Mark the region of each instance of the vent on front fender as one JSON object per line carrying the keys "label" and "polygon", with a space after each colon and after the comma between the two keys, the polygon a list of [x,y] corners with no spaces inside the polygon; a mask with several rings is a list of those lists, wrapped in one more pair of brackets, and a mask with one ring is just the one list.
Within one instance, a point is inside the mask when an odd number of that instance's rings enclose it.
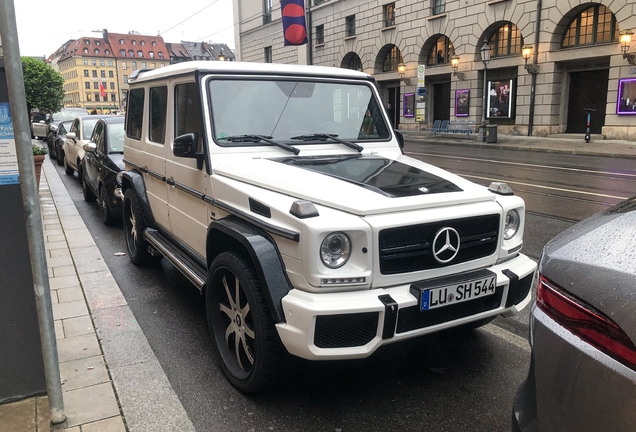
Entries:
{"label": "vent on front fender", "polygon": [[267,218],[271,218],[271,209],[267,206],[249,197],[249,201],[250,209],[252,212],[265,217]]}

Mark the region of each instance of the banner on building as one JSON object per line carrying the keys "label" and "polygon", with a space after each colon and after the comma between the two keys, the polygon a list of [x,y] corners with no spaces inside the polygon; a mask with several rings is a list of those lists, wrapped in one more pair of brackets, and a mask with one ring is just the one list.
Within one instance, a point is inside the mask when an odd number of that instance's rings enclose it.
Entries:
{"label": "banner on building", "polygon": [[106,97],[106,93],[104,85],[101,81],[99,84],[99,86],[100,94],[102,98],[104,98]]}
{"label": "banner on building", "polygon": [[281,6],[284,41],[284,45],[287,46],[302,45],[307,43],[308,41],[305,17],[304,0],[281,0]]}

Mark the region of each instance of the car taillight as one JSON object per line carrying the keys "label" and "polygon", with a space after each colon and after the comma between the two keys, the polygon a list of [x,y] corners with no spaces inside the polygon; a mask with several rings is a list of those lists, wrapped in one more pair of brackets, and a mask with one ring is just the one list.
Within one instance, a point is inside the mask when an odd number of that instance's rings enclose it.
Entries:
{"label": "car taillight", "polygon": [[610,319],[600,312],[569,294],[540,274],[538,285],[536,302],[538,307],[565,328],[583,340],[629,368],[636,370],[636,347],[620,327]]}

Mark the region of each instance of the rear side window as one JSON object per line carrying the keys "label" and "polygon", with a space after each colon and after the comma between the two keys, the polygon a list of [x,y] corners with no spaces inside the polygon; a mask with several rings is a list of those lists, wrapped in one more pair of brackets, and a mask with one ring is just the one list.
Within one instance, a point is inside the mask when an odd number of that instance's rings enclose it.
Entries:
{"label": "rear side window", "polygon": [[150,108],[149,106],[150,114],[150,129],[149,131],[150,141],[163,144],[165,143],[166,120],[167,104],[167,89],[166,85],[161,87],[156,87],[150,88]]}
{"label": "rear side window", "polygon": [[175,137],[189,133],[196,133],[198,138],[196,151],[202,151],[203,130],[201,122],[202,115],[200,98],[197,83],[189,83],[187,84],[180,84],[175,86]]}
{"label": "rear side window", "polygon": [[145,89],[142,88],[138,89],[133,89],[129,91],[129,97],[127,110],[126,125],[127,137],[139,140],[141,139],[143,115],[144,113],[144,107]]}

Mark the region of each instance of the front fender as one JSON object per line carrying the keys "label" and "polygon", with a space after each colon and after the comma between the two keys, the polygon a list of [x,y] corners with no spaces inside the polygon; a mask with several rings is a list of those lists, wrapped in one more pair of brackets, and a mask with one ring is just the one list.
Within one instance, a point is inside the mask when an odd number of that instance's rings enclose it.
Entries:
{"label": "front fender", "polygon": [[208,228],[206,253],[208,269],[216,256],[220,253],[231,248],[235,249],[238,247],[248,254],[253,264],[258,276],[273,319],[277,323],[284,322],[285,317],[282,305],[282,298],[293,288],[287,276],[281,256],[273,239],[266,233],[260,229],[234,216],[212,222]]}

